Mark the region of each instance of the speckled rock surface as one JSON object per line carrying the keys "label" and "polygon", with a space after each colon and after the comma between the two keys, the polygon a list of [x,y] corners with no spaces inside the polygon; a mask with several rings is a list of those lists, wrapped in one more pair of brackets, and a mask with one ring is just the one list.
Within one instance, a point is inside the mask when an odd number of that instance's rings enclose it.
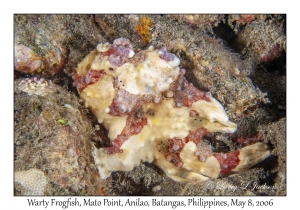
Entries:
{"label": "speckled rock surface", "polygon": [[[164,47],[181,59],[181,67],[186,69],[187,80],[200,90],[209,91],[224,107],[229,118],[239,126],[235,134],[225,134],[219,133],[206,135],[203,140],[212,146],[215,152],[226,152],[243,147],[237,143],[237,139],[253,137],[260,133],[260,139],[269,145],[272,156],[249,170],[195,185],[174,182],[155,166],[148,163],[143,163],[129,172],[115,172],[102,184],[96,179],[90,179],[90,183],[75,179],[78,188],[66,190],[70,180],[60,182],[54,171],[45,175],[56,181],[55,193],[46,191],[46,195],[95,194],[99,194],[98,188],[102,187],[100,194],[113,195],[286,195],[285,119],[286,115],[286,79],[285,16],[275,15],[237,16],[223,15],[206,17],[190,16],[182,17],[170,15],[15,15],[15,48],[24,45],[31,56],[19,57],[20,60],[15,60],[15,80],[33,75],[54,81],[62,91],[72,91],[74,99],[69,102],[58,102],[60,109],[63,104],[71,104],[77,100],[76,91],[72,84],[71,75],[79,62],[99,43],[111,42],[120,37],[128,38],[135,49],[144,49],[152,44],[155,48]],[[47,116],[42,114],[47,108],[39,109],[46,98],[34,94],[29,96],[15,88],[15,171],[26,171],[34,167],[46,173],[45,168],[50,167],[47,163],[52,157],[42,159],[29,156],[31,150],[23,150],[20,157],[20,148],[34,148],[37,153],[58,152],[69,145],[71,150],[77,148],[71,140],[57,143],[57,148],[43,146],[48,138],[43,134],[25,125],[33,125],[39,117],[47,125]],[[54,142],[57,136],[71,136],[75,131],[54,121],[49,124],[56,127],[50,135]],[[97,132],[101,137],[93,137],[97,147],[108,146],[105,136],[106,132],[101,125],[97,125]],[[91,141],[92,137],[87,137],[92,129],[91,124],[80,132],[84,141]],[[150,21],[149,26],[137,29],[143,17]],[[96,190],[80,190],[84,186],[96,186]],[[16,185],[15,194],[22,194],[19,184]],[[143,39],[143,33],[150,33],[146,43]],[[267,30],[270,36],[263,35],[262,30]],[[61,166],[53,164],[53,171]],[[53,98],[57,97],[58,93],[54,91]],[[27,110],[37,110],[31,114]],[[89,115],[89,120],[94,121],[93,117]],[[90,154],[88,149],[85,158]],[[81,169],[75,173],[81,173]]]}
{"label": "speckled rock surface", "polygon": [[14,122],[14,147],[15,195],[94,195],[96,191],[95,181],[98,176],[91,159],[90,154],[92,143],[90,139],[94,131],[91,123],[86,114],[87,111],[80,105],[79,101],[75,95],[70,93],[59,86],[54,84],[50,81],[42,79],[30,78],[32,79],[19,79],[15,81]]}

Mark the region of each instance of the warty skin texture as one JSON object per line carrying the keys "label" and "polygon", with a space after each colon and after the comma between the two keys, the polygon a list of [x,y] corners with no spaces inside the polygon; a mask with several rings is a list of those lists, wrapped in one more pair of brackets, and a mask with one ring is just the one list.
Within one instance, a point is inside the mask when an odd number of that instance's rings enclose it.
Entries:
{"label": "warty skin texture", "polygon": [[73,75],[74,83],[85,104],[96,116],[99,122],[104,124],[111,142],[110,148],[94,148],[93,155],[101,177],[106,178],[114,171],[130,171],[142,161],[153,162],[165,172],[170,177],[176,181],[188,181],[199,182],[235,171],[244,170],[265,159],[270,154],[265,144],[259,143],[245,147],[240,150],[225,154],[212,153],[206,157],[201,159],[196,155],[196,151],[202,137],[209,132],[221,132],[234,133],[237,125],[229,120],[222,105],[208,93],[203,92],[197,89],[184,78],[185,70],[179,68],[180,61],[176,56],[170,53],[163,47],[155,51],[152,46],[135,54],[129,40],[120,37],[111,44],[99,44],[96,50],[92,51],[79,65]]}

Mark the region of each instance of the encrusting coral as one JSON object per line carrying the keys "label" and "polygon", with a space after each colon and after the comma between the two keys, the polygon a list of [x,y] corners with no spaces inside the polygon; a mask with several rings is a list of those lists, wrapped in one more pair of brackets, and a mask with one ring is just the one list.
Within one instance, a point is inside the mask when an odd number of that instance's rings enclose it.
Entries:
{"label": "encrusting coral", "polygon": [[214,153],[200,143],[202,137],[211,132],[223,132],[232,133],[236,131],[236,124],[230,121],[221,104],[208,92],[200,91],[184,78],[185,70],[179,68],[180,59],[168,51],[165,47],[155,50],[152,46],[135,54],[129,39],[119,38],[112,43],[98,44],[97,49],[88,54],[73,73],[74,84],[85,104],[96,116],[99,122],[103,124],[108,131],[108,136],[110,140],[110,148],[94,148],[93,155],[101,177],[106,178],[114,171],[130,171],[142,161],[153,162],[159,167],[170,177],[176,181],[193,181],[200,182],[206,180],[210,177],[215,178],[219,176],[246,169],[267,158],[270,154],[265,143],[257,143],[229,153]]}
{"label": "encrusting coral", "polygon": [[21,185],[21,188],[23,192],[23,195],[44,195],[44,192],[48,183],[47,177],[44,174],[41,170],[32,168],[26,171],[19,171],[15,172],[15,182]]}

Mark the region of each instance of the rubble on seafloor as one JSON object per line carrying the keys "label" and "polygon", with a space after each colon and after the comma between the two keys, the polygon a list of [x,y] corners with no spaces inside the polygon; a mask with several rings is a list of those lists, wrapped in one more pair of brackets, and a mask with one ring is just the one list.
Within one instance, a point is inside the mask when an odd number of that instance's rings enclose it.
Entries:
{"label": "rubble on seafloor", "polygon": [[79,100],[74,94],[70,93],[62,87],[54,84],[51,80],[40,79],[34,78],[17,79],[15,82],[14,117],[14,159],[15,195],[92,195],[97,193],[95,184],[98,176],[92,160],[90,152],[92,145],[90,138],[94,131],[86,110],[80,104]]}
{"label": "rubble on seafloor", "polygon": [[[15,15],[15,135],[15,195],[22,195],[35,193],[49,195],[205,195],[286,195],[285,144],[285,109],[286,104],[285,63],[285,15],[121,15]],[[195,184],[178,183],[169,178],[163,171],[152,163],[144,162],[127,172],[114,172],[105,180],[100,180],[91,156],[93,147],[109,146],[106,137],[107,133],[102,125],[95,122],[95,117],[84,108],[72,84],[71,74],[84,57],[94,49],[97,44],[107,42],[111,43],[120,36],[129,39],[134,49],[143,50],[151,45],[155,48],[164,47],[180,59],[180,67],[186,69],[185,78],[198,89],[211,92],[213,97],[222,104],[230,120],[236,123],[238,128],[234,134],[211,133],[204,136],[202,141],[211,147],[214,152],[227,152],[239,149],[243,146],[237,143],[237,139],[243,139],[246,144],[253,144],[249,139],[256,139],[269,145],[271,156],[262,162],[248,170]],[[39,188],[24,184],[24,180],[17,179],[18,174],[33,175],[42,180]],[[255,136],[260,133],[260,139]]]}

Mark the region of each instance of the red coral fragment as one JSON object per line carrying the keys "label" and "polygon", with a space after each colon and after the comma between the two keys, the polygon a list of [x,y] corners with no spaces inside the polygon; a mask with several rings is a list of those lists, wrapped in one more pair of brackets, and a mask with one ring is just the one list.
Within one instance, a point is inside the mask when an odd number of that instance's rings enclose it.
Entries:
{"label": "red coral fragment", "polygon": [[112,141],[110,147],[106,148],[105,152],[108,154],[122,153],[122,151],[120,148],[125,141],[129,139],[132,135],[136,135],[136,134],[140,133],[143,128],[147,123],[147,119],[144,115],[142,111],[139,109],[137,109],[133,112],[127,117],[126,124],[121,133],[121,134],[118,135],[117,138]]}
{"label": "red coral fragment", "polygon": [[132,94],[125,90],[121,89],[119,90],[118,90],[112,103],[109,108],[110,109],[109,114],[115,116],[123,116],[128,114],[137,107],[139,100],[139,96],[137,95]]}
{"label": "red coral fragment", "polygon": [[74,71],[72,77],[74,81],[73,84],[79,91],[80,92],[86,87],[89,85],[93,84],[97,82],[99,78],[100,77],[105,74],[106,74],[104,70],[98,71],[90,69],[87,74],[83,76],[79,76],[76,71]]}
{"label": "red coral fragment", "polygon": [[223,175],[231,173],[231,170],[235,168],[239,163],[240,160],[238,156],[239,156],[240,152],[239,150],[228,153],[214,153],[213,156],[217,159],[220,164],[221,169],[220,174],[221,175]]}
{"label": "red coral fragment", "polygon": [[189,83],[184,77],[185,71],[184,69],[181,69],[180,74],[178,77],[177,81],[176,81],[172,91],[173,91],[174,95],[174,100],[176,107],[183,107],[181,106],[191,107],[193,103],[199,100],[205,100],[209,102],[211,96],[210,92],[206,93],[194,87],[193,84]]}

